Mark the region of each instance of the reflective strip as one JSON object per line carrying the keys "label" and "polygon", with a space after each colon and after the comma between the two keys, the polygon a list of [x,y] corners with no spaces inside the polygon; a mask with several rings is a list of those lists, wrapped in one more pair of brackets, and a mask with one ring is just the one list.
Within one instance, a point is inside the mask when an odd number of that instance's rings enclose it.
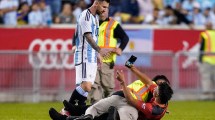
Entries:
{"label": "reflective strip", "polygon": [[[136,91],[132,91],[133,95],[134,94],[138,100],[142,100],[143,95],[147,93],[148,91],[148,87],[145,87],[145,84],[144,86],[140,88],[136,93]],[[132,88],[131,90],[133,90]]]}
{"label": "reflective strip", "polygon": [[144,93],[148,88],[148,86],[147,88],[144,84],[144,86],[140,88],[137,92],[140,94]]}
{"label": "reflective strip", "polygon": [[110,18],[110,19],[106,27],[104,34],[104,47],[109,47],[110,40],[111,32],[112,28],[114,24],[114,20]]}
{"label": "reflective strip", "polygon": [[211,52],[212,51],[211,44],[211,38],[207,30],[205,33],[208,39],[207,42],[207,47],[209,51],[207,52]]}

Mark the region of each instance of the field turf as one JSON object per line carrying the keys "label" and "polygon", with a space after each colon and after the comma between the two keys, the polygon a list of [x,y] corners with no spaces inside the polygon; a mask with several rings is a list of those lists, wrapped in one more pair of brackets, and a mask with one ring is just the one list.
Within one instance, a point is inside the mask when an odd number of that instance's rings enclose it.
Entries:
{"label": "field turf", "polygon": [[[0,120],[50,120],[48,113],[49,108],[52,107],[57,108],[55,109],[59,110],[63,107],[62,103],[56,102],[49,102],[47,103],[0,103]],[[165,117],[161,120],[215,120],[215,101],[174,101],[169,103],[169,109],[170,113],[165,115]]]}

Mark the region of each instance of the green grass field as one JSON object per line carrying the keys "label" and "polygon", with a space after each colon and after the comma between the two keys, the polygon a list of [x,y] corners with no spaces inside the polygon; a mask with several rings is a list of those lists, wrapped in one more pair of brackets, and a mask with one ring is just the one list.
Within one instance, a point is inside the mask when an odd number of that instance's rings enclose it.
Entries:
{"label": "green grass field", "polygon": [[[63,107],[62,103],[56,102],[58,103],[53,103],[49,102],[51,103],[39,103],[35,104],[29,103],[0,103],[0,120],[50,120],[48,113],[49,108],[52,107],[57,108],[55,109],[59,110]],[[161,120],[215,120],[215,101],[172,101],[174,102],[170,102],[169,107],[170,114],[166,114],[164,118]]]}

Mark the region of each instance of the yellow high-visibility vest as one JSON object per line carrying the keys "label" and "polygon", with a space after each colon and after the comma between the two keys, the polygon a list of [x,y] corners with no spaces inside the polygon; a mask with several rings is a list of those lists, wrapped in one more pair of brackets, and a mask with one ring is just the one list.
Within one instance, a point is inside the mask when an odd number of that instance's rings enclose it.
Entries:
{"label": "yellow high-visibility vest", "polygon": [[[117,46],[117,40],[118,39],[114,38],[114,30],[117,26],[119,23],[113,19],[111,18],[109,18],[109,21],[104,21],[99,27],[99,31],[98,46],[100,46],[100,48],[116,48]],[[103,62],[110,62],[114,61],[115,63],[116,59],[116,54],[112,54],[110,58],[106,60],[103,60]]]}
{"label": "yellow high-visibility vest", "polygon": [[[148,94],[149,94],[148,88],[145,84],[140,81],[142,80],[137,80],[135,81],[129,85],[127,87],[131,89],[131,95],[132,95],[134,99],[140,100],[146,102],[148,98]],[[154,81],[153,84],[156,84]]]}
{"label": "yellow high-visibility vest", "polygon": [[[203,37],[205,41],[204,48],[204,52],[211,52],[215,53],[215,31],[213,30],[206,30],[208,31],[201,32],[201,36]],[[203,62],[207,62],[207,63],[215,65],[215,55],[203,55],[203,59],[202,57]]]}

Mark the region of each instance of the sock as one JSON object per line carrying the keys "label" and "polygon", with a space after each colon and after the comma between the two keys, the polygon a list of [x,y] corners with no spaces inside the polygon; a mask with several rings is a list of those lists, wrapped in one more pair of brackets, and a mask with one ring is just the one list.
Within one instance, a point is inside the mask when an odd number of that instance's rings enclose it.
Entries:
{"label": "sock", "polygon": [[76,88],[73,92],[69,100],[69,103],[76,105],[78,102],[78,105],[86,105],[85,101],[87,100],[86,94],[87,96],[88,92],[86,92],[79,86],[77,87]]}
{"label": "sock", "polygon": [[88,92],[84,91],[81,86],[77,86],[79,87],[76,87],[77,92],[81,95],[85,97],[89,96],[88,95]]}

